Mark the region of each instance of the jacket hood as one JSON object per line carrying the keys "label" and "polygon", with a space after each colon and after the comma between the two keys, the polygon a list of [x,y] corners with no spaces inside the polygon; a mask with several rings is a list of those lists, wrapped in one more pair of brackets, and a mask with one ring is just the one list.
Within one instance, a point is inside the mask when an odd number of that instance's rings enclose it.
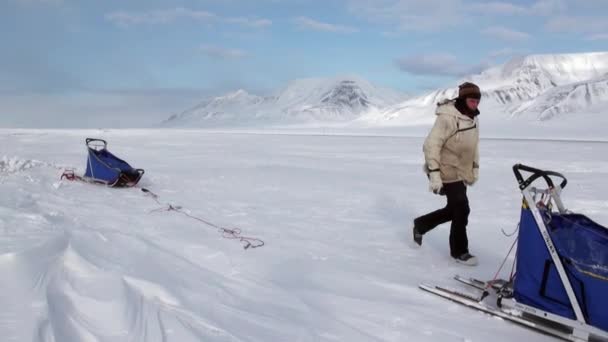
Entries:
{"label": "jacket hood", "polygon": [[463,120],[473,121],[475,120],[461,113],[455,106],[455,100],[447,100],[442,102],[438,103],[438,106],[436,110],[436,115],[447,115],[456,117]]}

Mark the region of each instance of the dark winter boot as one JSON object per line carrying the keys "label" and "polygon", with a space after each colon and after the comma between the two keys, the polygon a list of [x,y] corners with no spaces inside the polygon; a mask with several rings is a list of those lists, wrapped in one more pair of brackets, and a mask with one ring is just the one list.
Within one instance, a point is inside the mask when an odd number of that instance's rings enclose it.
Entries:
{"label": "dark winter boot", "polygon": [[475,266],[479,263],[478,262],[476,257],[467,252],[457,257],[455,257],[456,262],[459,263],[469,266]]}

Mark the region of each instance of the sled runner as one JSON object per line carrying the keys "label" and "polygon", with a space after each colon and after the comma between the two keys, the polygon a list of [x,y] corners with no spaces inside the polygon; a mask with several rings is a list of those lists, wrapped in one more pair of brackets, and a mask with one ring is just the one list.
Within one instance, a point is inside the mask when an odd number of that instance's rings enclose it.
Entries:
{"label": "sled runner", "polygon": [[[455,277],[462,290],[427,284],[420,284],[421,289],[467,306],[569,341],[608,341],[608,254],[608,229],[594,222],[585,216],[567,211],[561,199],[561,193],[567,184],[566,178],[557,172],[541,170],[517,163],[513,168],[523,199],[517,241],[517,249],[514,267],[515,272],[506,280],[497,277],[489,282],[459,276]],[[531,186],[534,182],[542,178],[548,187],[541,189]],[[554,185],[554,178],[561,179],[561,184]],[[531,173],[526,179],[522,172]]]}

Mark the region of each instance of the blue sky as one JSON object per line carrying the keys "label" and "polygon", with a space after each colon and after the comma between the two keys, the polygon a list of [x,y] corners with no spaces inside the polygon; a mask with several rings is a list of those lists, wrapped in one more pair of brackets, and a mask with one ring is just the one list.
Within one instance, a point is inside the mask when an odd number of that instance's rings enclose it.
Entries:
{"label": "blue sky", "polygon": [[539,53],[570,53],[608,50],[608,0],[471,1],[457,0],[173,0],[3,0],[0,5],[0,36],[2,43],[0,58],[0,112],[4,126],[27,126],[33,121],[52,126],[65,126],[72,122],[77,126],[126,126],[154,122],[187,108],[208,96],[240,88],[259,94],[266,94],[295,78],[356,74],[377,84],[412,93],[452,84],[461,76],[504,61],[516,55]]}

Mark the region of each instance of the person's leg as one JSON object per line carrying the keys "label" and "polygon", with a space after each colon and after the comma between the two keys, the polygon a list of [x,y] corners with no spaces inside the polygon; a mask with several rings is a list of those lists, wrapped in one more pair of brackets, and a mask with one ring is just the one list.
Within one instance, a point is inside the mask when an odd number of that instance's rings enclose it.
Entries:
{"label": "person's leg", "polygon": [[413,239],[418,245],[422,245],[422,236],[439,225],[448,222],[452,219],[452,210],[447,206],[417,218],[413,220],[414,225],[413,229]]}
{"label": "person's leg", "polygon": [[445,188],[448,201],[447,207],[451,212],[452,221],[449,240],[450,246],[450,252],[452,256],[456,258],[464,254],[469,252],[468,247],[467,228],[470,209],[468,199],[466,192],[466,185],[462,182],[448,184]]}
{"label": "person's leg", "polygon": [[452,219],[452,215],[453,211],[447,206],[427,214],[419,217],[414,220],[414,226],[418,233],[424,234],[441,224],[448,222]]}

